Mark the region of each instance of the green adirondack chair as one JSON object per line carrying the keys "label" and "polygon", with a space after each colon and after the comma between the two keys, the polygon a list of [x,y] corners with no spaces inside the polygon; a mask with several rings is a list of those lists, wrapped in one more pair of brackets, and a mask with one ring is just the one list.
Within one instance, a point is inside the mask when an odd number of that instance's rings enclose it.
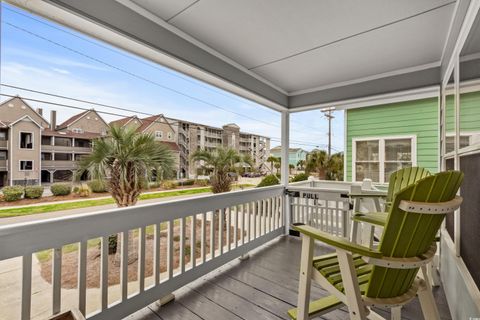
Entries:
{"label": "green adirondack chair", "polygon": [[[379,226],[384,227],[387,219],[389,209],[393,200],[395,194],[407,186],[414,183],[419,180],[430,175],[430,173],[427,169],[420,167],[407,167],[399,170],[391,174],[389,180],[389,184],[385,204],[385,212],[354,212],[352,219],[352,234],[351,238],[354,242],[357,238],[358,228],[360,223],[364,223],[372,225],[370,231],[372,239],[374,230],[373,226]],[[350,197],[358,202],[362,198],[368,197],[371,198],[378,198],[380,195],[371,195],[352,194]]]}
{"label": "green adirondack chair", "polygon": [[[456,171],[448,171],[426,177],[408,186],[395,194],[391,203],[383,234],[378,249],[369,248],[318,230],[309,226],[293,226],[302,236],[302,247],[299,286],[298,307],[288,312],[292,319],[306,319],[329,312],[344,305],[348,307],[350,319],[367,319],[367,314],[376,319],[383,318],[374,312],[369,307],[376,306],[390,307],[394,313],[418,295],[425,320],[439,319],[438,313],[429,282],[417,277],[420,268],[425,278],[426,264],[431,261],[436,251],[435,237],[446,214],[451,213],[460,206],[462,199],[456,195],[463,179],[463,173]],[[310,302],[310,289],[312,278],[332,295]],[[313,250],[315,239],[336,248],[335,253],[313,258]]]}

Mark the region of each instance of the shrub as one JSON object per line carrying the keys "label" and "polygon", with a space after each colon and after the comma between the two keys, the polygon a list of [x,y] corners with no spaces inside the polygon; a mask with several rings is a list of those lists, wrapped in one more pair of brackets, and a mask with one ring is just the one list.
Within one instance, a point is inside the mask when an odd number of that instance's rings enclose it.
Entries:
{"label": "shrub", "polygon": [[72,192],[76,194],[80,193],[79,192],[80,187],[78,186],[74,186]]}
{"label": "shrub", "polygon": [[207,179],[199,179],[195,181],[195,184],[199,186],[208,186],[210,183],[211,182]]}
{"label": "shrub", "polygon": [[77,194],[81,197],[88,197],[90,196],[92,191],[91,191],[90,187],[86,184],[82,184],[79,186],[74,188],[74,190],[77,189],[76,194]]}
{"label": "shrub", "polygon": [[191,186],[195,184],[195,180],[193,179],[186,179],[188,180],[179,181],[177,182],[177,186]]}
{"label": "shrub", "polygon": [[40,198],[43,194],[44,189],[43,186],[27,186],[25,189],[25,193],[24,197],[27,198],[32,199],[36,199]]}
{"label": "shrub", "polygon": [[8,202],[13,201],[15,201],[20,200],[24,192],[24,188],[21,186],[7,186],[2,189],[2,191],[4,196],[4,200]]}
{"label": "shrub", "polygon": [[276,175],[271,174],[266,176],[265,176],[257,186],[258,187],[263,187],[268,186],[277,185],[280,183],[279,180]]}
{"label": "shrub", "polygon": [[160,186],[160,182],[158,181],[153,181],[155,182],[150,182],[149,184],[149,188],[159,188]]}
{"label": "shrub", "polygon": [[162,182],[161,185],[162,188],[165,189],[169,190],[170,189],[175,189],[177,185],[175,182],[168,180],[166,180]]}
{"label": "shrub", "polygon": [[291,182],[296,182],[308,180],[309,175],[305,173],[300,173],[296,175],[291,179]]}
{"label": "shrub", "polygon": [[59,196],[68,195],[71,193],[72,187],[69,183],[55,183],[51,185],[50,189],[53,195],[55,196]]}
{"label": "shrub", "polygon": [[87,181],[87,185],[93,193],[102,193],[107,192],[107,186],[105,181],[99,180],[93,180],[88,182]]}

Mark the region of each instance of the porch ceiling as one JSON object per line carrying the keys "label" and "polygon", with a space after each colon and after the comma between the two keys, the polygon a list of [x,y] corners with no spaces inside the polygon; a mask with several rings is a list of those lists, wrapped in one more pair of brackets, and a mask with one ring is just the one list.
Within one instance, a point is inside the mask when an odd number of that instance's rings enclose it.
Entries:
{"label": "porch ceiling", "polygon": [[[206,73],[270,101],[280,108],[292,108],[435,84],[440,83],[440,67],[448,36],[456,1],[452,0],[410,0],[328,1],[306,0],[301,1],[279,0],[256,1],[252,0],[233,1],[217,0],[104,0],[100,1],[44,0],[43,2],[55,5],[107,27]],[[29,7],[31,3],[19,0],[9,0],[14,3]],[[67,24],[69,20],[50,17]],[[224,87],[228,90],[246,96],[240,92]],[[189,73],[203,80],[201,75]]]}

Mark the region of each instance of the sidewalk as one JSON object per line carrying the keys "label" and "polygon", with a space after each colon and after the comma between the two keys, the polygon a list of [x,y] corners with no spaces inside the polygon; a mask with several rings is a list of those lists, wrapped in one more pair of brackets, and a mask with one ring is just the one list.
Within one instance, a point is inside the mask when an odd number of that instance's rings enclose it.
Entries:
{"label": "sidewalk", "polygon": [[[84,213],[89,213],[111,209],[117,208],[116,204],[111,204],[107,205],[103,205],[83,208],[66,210],[62,211],[58,211],[28,215],[4,218],[0,218],[0,226],[5,225],[24,222],[42,220]],[[167,201],[184,199],[189,198],[201,196],[212,193],[208,192],[204,192],[206,193],[188,195],[176,196],[153,199],[143,200],[138,201],[137,204],[159,203]],[[43,202],[42,205],[46,205]]]}

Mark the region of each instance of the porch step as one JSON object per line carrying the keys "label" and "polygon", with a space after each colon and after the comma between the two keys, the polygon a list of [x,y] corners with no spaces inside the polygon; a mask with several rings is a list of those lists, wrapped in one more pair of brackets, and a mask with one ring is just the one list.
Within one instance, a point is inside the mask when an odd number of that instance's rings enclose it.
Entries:
{"label": "porch step", "polygon": [[[329,295],[318,300],[312,301],[309,305],[309,317],[317,316],[331,311],[335,309],[339,308],[342,303],[338,298],[333,295]],[[297,318],[297,308],[294,308],[287,311],[291,319],[296,320]]]}

